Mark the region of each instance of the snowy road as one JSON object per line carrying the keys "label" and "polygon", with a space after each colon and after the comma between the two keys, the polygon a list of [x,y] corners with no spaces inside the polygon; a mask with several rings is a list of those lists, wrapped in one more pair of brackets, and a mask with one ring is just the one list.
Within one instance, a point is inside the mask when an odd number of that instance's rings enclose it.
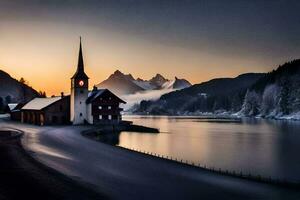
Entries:
{"label": "snowy road", "polygon": [[180,165],[175,164],[158,159],[154,159],[144,155],[127,151],[91,140],[81,136],[80,132],[87,128],[83,127],[41,127],[9,122],[0,121],[0,127],[9,127],[23,130],[25,134],[22,140],[24,146],[36,159],[60,172],[84,183],[113,199],[190,199],[300,199],[300,193],[295,190],[282,188],[224,176]]}

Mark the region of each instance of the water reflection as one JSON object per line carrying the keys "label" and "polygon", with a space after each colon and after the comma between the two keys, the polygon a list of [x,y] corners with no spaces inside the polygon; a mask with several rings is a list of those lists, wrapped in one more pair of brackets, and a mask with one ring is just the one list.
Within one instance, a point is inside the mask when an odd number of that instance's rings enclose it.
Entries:
{"label": "water reflection", "polygon": [[103,133],[99,134],[95,137],[94,138],[101,142],[112,145],[116,146],[119,145],[120,139],[120,132],[101,132]]}
{"label": "water reflection", "polygon": [[300,161],[298,155],[300,151],[300,123],[292,121],[259,120],[257,119],[228,121],[224,119],[220,120],[196,118],[153,117],[128,117],[125,119],[132,120],[136,124],[159,128],[161,132],[160,134],[125,132],[119,133],[109,134],[99,139],[104,142],[125,147],[138,149],[191,161],[213,167],[246,172],[287,179],[300,181]]}

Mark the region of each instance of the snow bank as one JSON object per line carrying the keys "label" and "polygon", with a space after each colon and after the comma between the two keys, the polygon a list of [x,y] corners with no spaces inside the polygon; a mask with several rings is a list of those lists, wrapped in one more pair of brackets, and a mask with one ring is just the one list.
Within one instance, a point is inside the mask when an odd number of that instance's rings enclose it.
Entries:
{"label": "snow bank", "polygon": [[10,114],[0,114],[0,119],[3,119],[11,117],[10,116]]}

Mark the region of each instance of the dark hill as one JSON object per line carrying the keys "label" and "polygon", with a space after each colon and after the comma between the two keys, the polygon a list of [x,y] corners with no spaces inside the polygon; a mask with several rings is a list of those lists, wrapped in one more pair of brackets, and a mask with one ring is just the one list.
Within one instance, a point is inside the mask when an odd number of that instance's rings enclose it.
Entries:
{"label": "dark hill", "polygon": [[25,102],[30,100],[38,96],[39,95],[37,91],[25,84],[20,82],[17,80],[13,78],[7,73],[1,70],[0,71],[0,96],[2,99],[4,104],[14,102]]}
{"label": "dark hill", "polygon": [[273,118],[280,118],[286,115],[290,115],[289,117],[300,119],[300,59],[297,59],[279,66],[277,69],[265,75],[249,88],[249,90],[245,96],[245,98],[241,112],[241,114],[248,116],[254,116],[258,115]]}
{"label": "dark hill", "polygon": [[182,90],[176,91],[163,95],[159,100],[155,101],[142,101],[139,108],[138,112],[154,114],[182,114],[188,112],[210,112],[222,109],[227,110],[229,109],[236,110],[240,109],[243,102],[243,97],[245,94],[248,87],[249,87],[262,77],[264,74],[247,73],[239,76],[235,78],[220,78],[211,80],[203,83],[197,84]]}
{"label": "dark hill", "polygon": [[271,84],[278,83],[279,85],[279,82],[284,80],[289,79],[294,76],[299,75],[300,75],[300,59],[297,59],[279,66],[277,69],[270,72],[266,74],[261,78],[249,89],[254,90],[261,92],[266,88],[266,86]]}

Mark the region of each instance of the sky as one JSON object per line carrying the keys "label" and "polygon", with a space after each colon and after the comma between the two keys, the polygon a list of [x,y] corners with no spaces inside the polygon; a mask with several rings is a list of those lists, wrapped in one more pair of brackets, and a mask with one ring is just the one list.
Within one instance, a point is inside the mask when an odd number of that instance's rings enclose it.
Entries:
{"label": "sky", "polygon": [[300,1],[294,0],[229,0],[225,1],[177,0],[9,0],[0,0],[0,68],[10,74],[17,79],[24,77],[34,89],[46,91],[48,95],[58,94],[62,91],[70,93],[70,77],[74,74],[77,65],[79,42],[79,36],[82,36],[84,58],[86,71],[90,78],[90,87],[104,80],[117,69],[125,73],[130,73],[136,78],[151,79],[157,72],[172,80],[175,76],[188,79],[191,83],[198,83],[219,77],[234,77],[242,73],[253,72],[268,72],[287,61],[298,58],[300,54]]}

